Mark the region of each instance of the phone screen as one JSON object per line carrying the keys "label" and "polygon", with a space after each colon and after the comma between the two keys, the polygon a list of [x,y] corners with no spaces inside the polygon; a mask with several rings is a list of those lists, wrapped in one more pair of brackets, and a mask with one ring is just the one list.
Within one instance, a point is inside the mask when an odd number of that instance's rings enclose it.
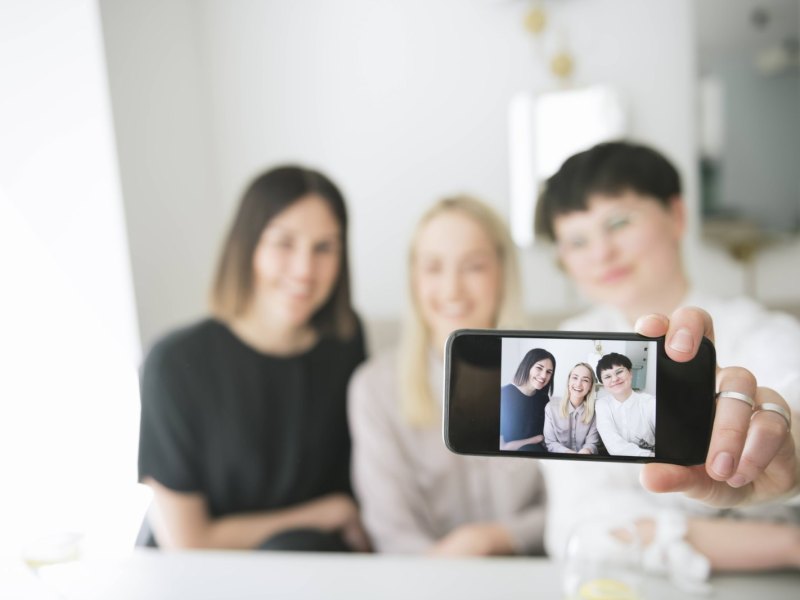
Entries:
{"label": "phone screen", "polygon": [[500,418],[498,450],[521,451],[544,453],[581,453],[600,456],[632,456],[655,457],[656,441],[657,350],[655,341],[624,340],[503,337],[501,341]]}
{"label": "phone screen", "polygon": [[445,440],[449,448],[457,453],[626,462],[669,462],[679,464],[698,464],[704,462],[713,422],[716,360],[713,345],[705,339],[694,360],[680,364],[669,359],[663,349],[663,338],[651,339],[636,334],[459,330],[448,339],[445,358]]}

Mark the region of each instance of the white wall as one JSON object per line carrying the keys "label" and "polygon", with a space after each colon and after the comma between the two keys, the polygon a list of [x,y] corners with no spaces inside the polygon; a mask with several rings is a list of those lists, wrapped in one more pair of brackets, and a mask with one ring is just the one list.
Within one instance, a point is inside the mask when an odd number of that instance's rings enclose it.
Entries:
{"label": "white wall", "polygon": [[229,208],[233,206],[245,180],[262,167],[290,159],[310,163],[330,172],[345,188],[353,220],[352,250],[356,301],[366,316],[396,317],[404,306],[406,245],[416,218],[430,203],[444,195],[467,190],[492,202],[502,214],[507,212],[507,160],[506,113],[509,97],[528,82],[530,49],[519,19],[524,7],[490,2],[355,0],[331,3],[308,0],[289,2],[228,2],[204,1],[202,33],[212,85],[215,162],[219,167],[220,188]]}
{"label": "white wall", "polygon": [[[324,169],[343,186],[352,213],[352,256],[356,304],[369,319],[398,317],[405,302],[404,270],[407,238],[420,211],[443,194],[466,191],[482,196],[504,214],[508,211],[507,101],[519,90],[537,91],[554,87],[521,24],[529,3],[480,0],[339,0],[256,1],[188,0],[130,2],[101,0],[131,239],[142,334],[147,343],[158,331],[201,312],[217,242],[246,182],[261,169],[284,161],[300,161]],[[683,172],[691,211],[698,212],[695,140],[695,59],[691,0],[577,0],[547,3],[553,33],[565,35],[576,58],[575,84],[612,83],[630,100],[632,135],[665,150]],[[527,306],[532,311],[563,312],[581,307],[580,299],[554,266],[551,255],[538,248],[521,253]],[[696,218],[687,241],[688,269],[699,286],[725,295],[742,292],[745,271],[720,251],[700,244]],[[757,292],[768,301],[800,301],[800,283],[786,283],[776,271],[800,260],[800,245],[765,253],[756,266]]]}
{"label": "white wall", "polygon": [[[553,397],[562,397],[566,388],[568,375],[573,366],[580,362],[585,362],[595,368],[599,357],[594,354],[594,340],[574,340],[547,338],[534,339],[528,338],[503,338],[502,343],[501,376],[501,386],[510,383],[520,363],[528,351],[534,348],[543,348],[551,352],[556,359],[556,367],[553,379]],[[646,342],[615,340],[601,340],[603,354],[615,352],[628,356],[636,364],[636,356],[644,355],[643,346],[647,344],[649,357],[656,357],[656,342]],[[648,360],[644,391],[653,395],[656,393],[656,360]],[[601,389],[600,394],[607,393]]]}
{"label": "white wall", "polygon": [[199,31],[198,3],[187,0],[102,0],[100,6],[125,205],[125,215],[131,255],[141,336],[146,347],[159,332],[206,313],[208,283],[212,273],[224,216],[212,160],[211,115],[208,108],[211,84],[203,57]]}
{"label": "white wall", "polygon": [[83,534],[87,550],[101,548],[105,554],[131,545],[142,517],[136,494],[136,449],[139,405],[136,372],[139,355],[130,266],[128,258],[98,12],[93,0],[17,0],[0,3],[0,162],[0,270],[3,288],[0,297],[0,471],[3,481],[0,496],[0,557],[19,557],[21,549],[39,536],[73,530]]}

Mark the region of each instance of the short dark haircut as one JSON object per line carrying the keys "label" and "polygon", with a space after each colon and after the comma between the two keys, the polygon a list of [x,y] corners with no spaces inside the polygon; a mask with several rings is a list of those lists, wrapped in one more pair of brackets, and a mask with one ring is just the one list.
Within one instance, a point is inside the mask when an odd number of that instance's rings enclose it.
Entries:
{"label": "short dark haircut", "polygon": [[550,380],[546,389],[548,395],[552,395],[554,387],[555,370],[556,366],[556,360],[552,353],[542,348],[534,348],[527,352],[520,363],[513,378],[513,383],[519,386],[523,385],[528,382],[531,368],[538,362],[545,359],[549,359],[553,365],[553,371]]}
{"label": "short dark haircut", "polygon": [[340,225],[342,249],[338,276],[330,296],[311,318],[311,325],[323,335],[331,334],[346,340],[355,332],[356,319],[351,302],[349,266],[347,248],[347,212],[343,196],[335,184],[320,172],[297,165],[288,165],[274,168],[261,174],[249,185],[242,198],[230,229],[224,243],[211,294],[212,311],[219,317],[227,319],[240,315],[249,307],[254,291],[253,256],[264,229],[274,217],[299,200],[312,194],[324,200]]}
{"label": "short dark haircut", "polygon": [[626,141],[615,141],[598,144],[590,149],[574,155],[565,161],[558,171],[547,180],[536,207],[535,224],[536,234],[555,242],[554,222],[558,216],[588,209],[588,197],[594,194],[617,196],[629,191],[653,197],[667,207],[672,199],[681,194],[680,174],[669,160],[653,148]]}
{"label": "short dark haircut", "polygon": [[630,371],[632,368],[632,362],[627,356],[614,352],[604,355],[598,362],[596,368],[597,379],[602,382],[601,374],[603,371],[611,369],[618,366],[624,367]]}

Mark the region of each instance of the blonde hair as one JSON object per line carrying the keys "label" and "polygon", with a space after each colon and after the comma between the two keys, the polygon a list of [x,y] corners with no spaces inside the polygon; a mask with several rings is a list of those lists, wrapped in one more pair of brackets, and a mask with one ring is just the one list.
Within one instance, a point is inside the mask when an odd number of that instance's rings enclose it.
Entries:
{"label": "blonde hair", "polygon": [[443,199],[437,202],[422,215],[415,229],[409,249],[408,260],[408,308],[402,333],[398,361],[402,416],[411,426],[424,427],[436,423],[438,410],[437,403],[430,390],[428,361],[431,333],[423,318],[415,295],[413,275],[416,248],[422,229],[434,218],[440,215],[455,212],[473,219],[486,233],[496,250],[501,268],[502,286],[497,313],[493,326],[500,328],[511,328],[521,326],[520,284],[517,259],[517,251],[506,225],[496,212],[484,203],[470,196],[461,195]]}
{"label": "blonde hair", "polygon": [[590,424],[594,416],[594,412],[596,396],[595,385],[597,381],[593,370],[590,365],[584,362],[580,362],[572,367],[568,374],[565,391],[560,403],[560,415],[565,418],[569,416],[568,407],[570,392],[570,387],[569,380],[573,372],[577,367],[581,366],[587,369],[590,373],[592,383],[591,387],[584,400],[585,408],[582,421],[586,424]]}

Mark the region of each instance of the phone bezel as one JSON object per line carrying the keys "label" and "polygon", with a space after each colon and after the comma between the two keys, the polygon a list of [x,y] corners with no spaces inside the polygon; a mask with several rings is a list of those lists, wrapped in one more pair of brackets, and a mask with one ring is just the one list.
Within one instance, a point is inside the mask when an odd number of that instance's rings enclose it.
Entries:
{"label": "phone bezel", "polygon": [[[707,338],[703,338],[696,358],[686,363],[678,363],[669,359],[664,351],[664,337],[651,338],[634,333],[571,331],[482,330],[460,329],[451,333],[445,344],[444,374],[443,433],[445,444],[453,453],[469,455],[521,457],[530,458],[631,463],[661,462],[689,466],[703,463],[708,451],[715,410],[715,377],[716,359],[714,346]],[[483,417],[470,419],[470,425],[480,433],[469,433],[466,418],[460,417],[458,423],[453,424],[452,387],[453,352],[459,348],[459,340],[476,336],[494,338],[499,348],[501,338],[517,337],[531,339],[542,338],[596,340],[647,341],[656,343],[657,374],[656,379],[657,397],[673,398],[672,402],[657,401],[656,434],[656,455],[652,457],[582,455],[562,453],[541,453],[525,451],[509,451],[490,447],[491,432],[495,422],[489,416],[490,412],[486,411]],[[501,356],[498,349],[496,360],[490,366],[498,370],[498,382]],[[694,434],[686,437],[680,427],[689,424]],[[499,424],[499,398],[501,385],[497,385],[496,413]],[[492,430],[499,442],[499,426]],[[462,429],[457,436],[452,435],[459,425]],[[687,389],[690,385],[692,392],[690,399]],[[471,442],[463,445],[464,437]]]}

